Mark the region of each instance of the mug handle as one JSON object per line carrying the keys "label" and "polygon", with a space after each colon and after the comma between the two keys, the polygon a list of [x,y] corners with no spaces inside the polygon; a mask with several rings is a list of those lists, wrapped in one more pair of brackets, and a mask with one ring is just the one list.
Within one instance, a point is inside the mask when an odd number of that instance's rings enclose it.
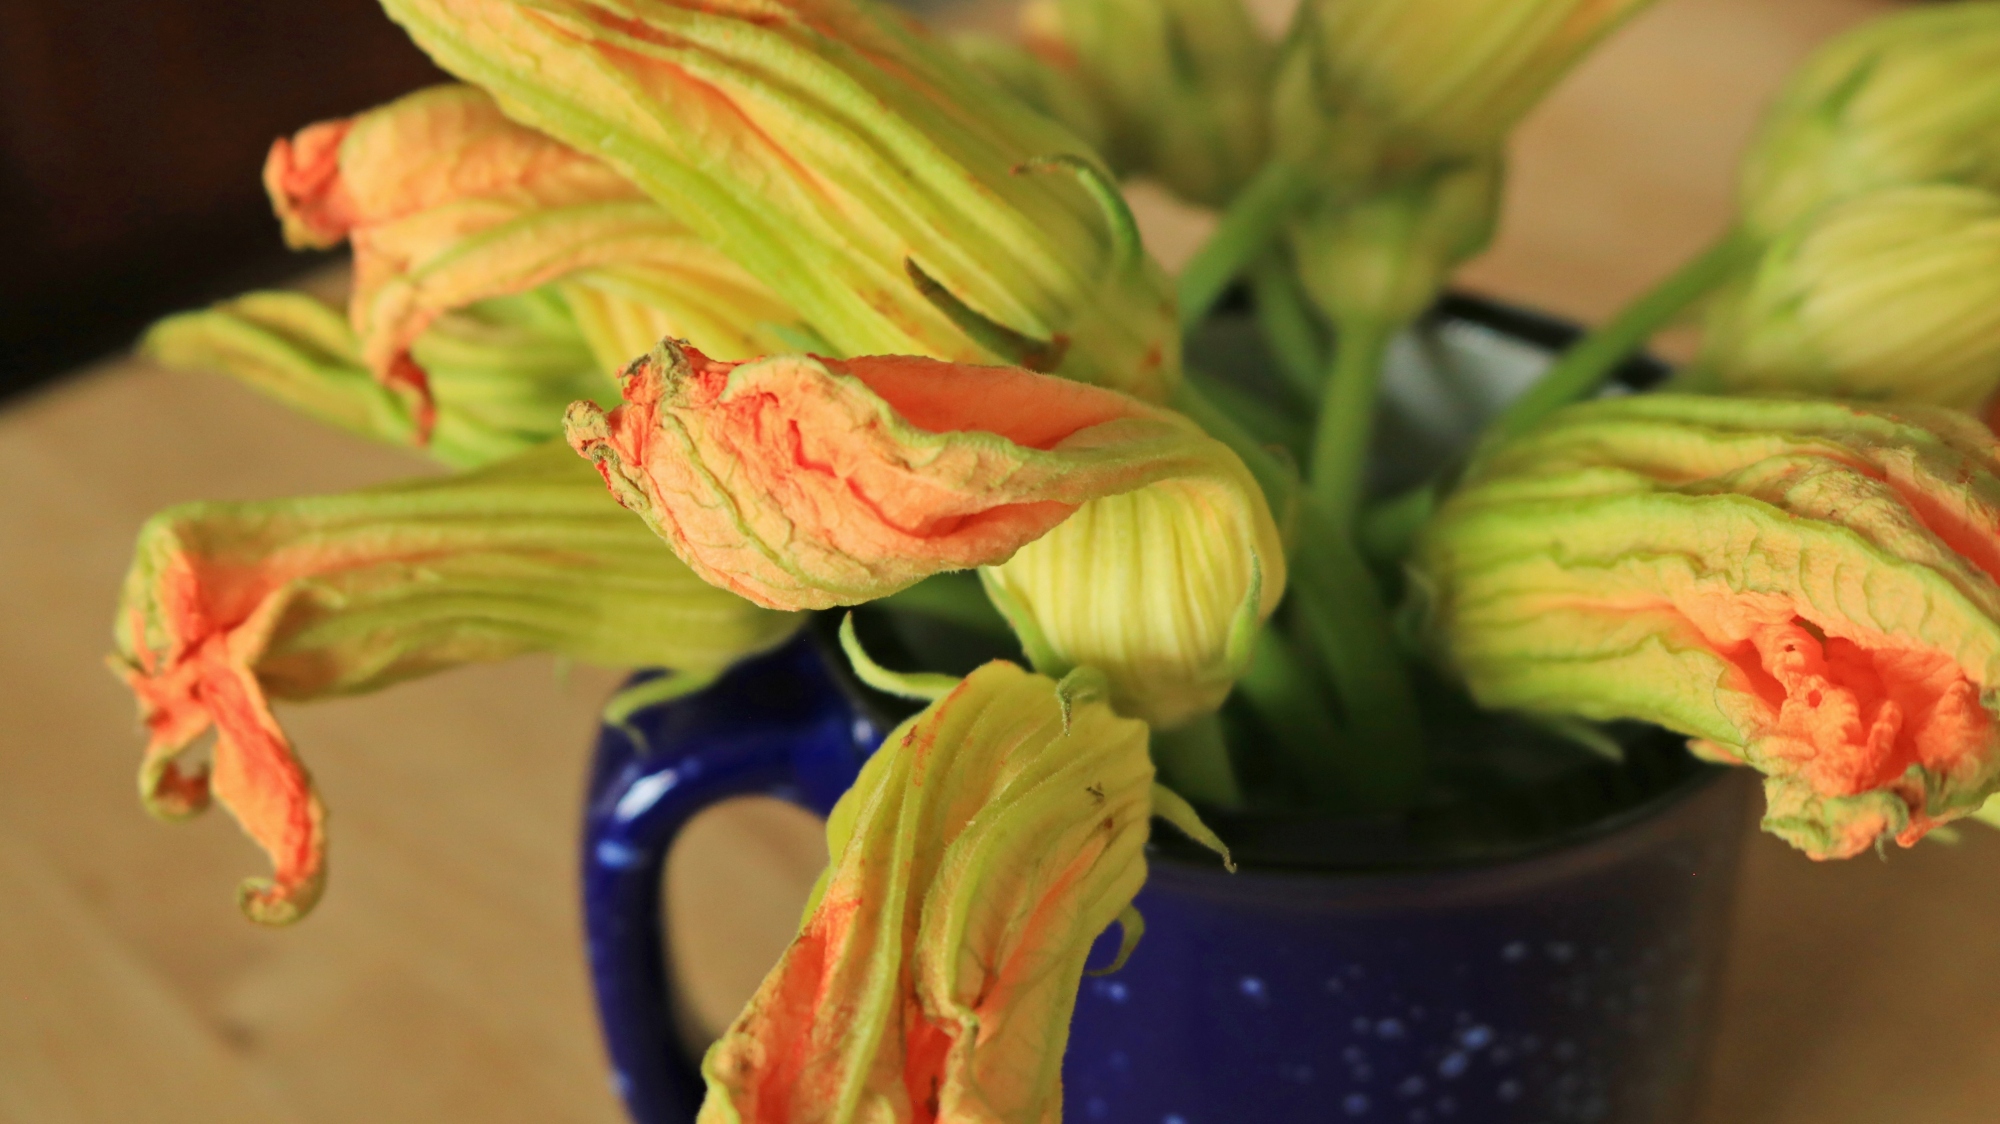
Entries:
{"label": "mug handle", "polygon": [[864,759],[882,741],[882,728],[836,682],[809,628],[777,650],[737,665],[699,692],[652,707],[600,732],[588,792],[583,838],[582,883],[585,926],[592,983],[616,1089],[636,1124],[692,1124],[704,1095],[704,1081],[675,1029],[673,990],[665,956],[662,872],[672,841],[699,811],[730,797],[758,794],[781,798],[824,817],[854,780]]}

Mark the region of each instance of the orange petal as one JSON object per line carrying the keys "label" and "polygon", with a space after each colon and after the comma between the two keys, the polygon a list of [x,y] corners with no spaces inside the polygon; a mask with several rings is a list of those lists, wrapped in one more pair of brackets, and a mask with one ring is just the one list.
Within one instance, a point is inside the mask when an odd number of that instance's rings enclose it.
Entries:
{"label": "orange petal", "polygon": [[1191,422],[1121,394],[1015,368],[967,365],[910,357],[878,357],[839,361],[810,356],[773,357],[742,364],[721,363],[671,341],[620,374],[625,405],[607,414],[588,402],[574,405],[566,422],[573,447],[595,462],[620,502],[642,515],[697,573],[762,605],[792,609],[858,603],[888,594],[934,573],[1002,562],[1096,497],[1126,492],[1185,471],[1210,449]]}
{"label": "orange petal", "polygon": [[890,735],[828,822],[830,865],[797,939],[702,1065],[710,1090],[699,1119],[705,1124],[798,1124],[842,1120],[955,1121],[1052,1121],[1061,1119],[1060,1062],[1090,943],[1122,912],[1143,881],[1153,776],[1143,724],[1116,716],[1102,700],[996,661]]}
{"label": "orange petal", "polygon": [[[550,207],[643,199],[640,193],[606,165],[507,119],[487,94],[467,86],[442,86],[417,92],[356,117],[316,124],[273,146],[264,171],[267,187],[293,245],[330,246],[347,237],[355,253],[355,279],[350,311],[368,366],[382,383],[405,392],[416,405],[420,428],[427,433],[430,395],[425,372],[409,355],[410,344],[450,306],[397,288],[412,271],[479,235]],[[566,271],[575,264],[552,260],[544,270],[509,275],[489,293],[456,294],[461,301],[529,289]]]}
{"label": "orange petal", "polygon": [[350,118],[317,123],[302,130],[293,138],[280,138],[272,145],[263,172],[266,190],[283,224],[286,243],[294,248],[329,248],[344,240],[357,221],[355,205],[347,195],[339,164],[339,152],[353,125]]}
{"label": "orange petal", "polygon": [[201,658],[202,700],[218,729],[208,787],[269,857],[275,870],[271,880],[247,879],[239,889],[239,905],[252,920],[268,924],[287,924],[311,910],[323,889],[325,869],[324,811],[310,779],[276,721],[254,673],[228,651],[228,644],[218,639],[205,646]]}
{"label": "orange petal", "polygon": [[[143,529],[119,614],[117,669],[135,692],[149,737],[139,785],[149,809],[166,819],[191,815],[215,798],[272,858],[273,880],[246,884],[241,904],[254,920],[283,924],[311,909],[324,875],[324,816],[309,779],[270,709],[270,698],[309,699],[358,693],[450,667],[544,650],[603,667],[663,666],[705,675],[782,641],[799,621],[752,606],[688,573],[640,524],[610,501],[591,470],[557,442],[477,472],[338,495],[240,504],[197,504],[163,512]],[[197,739],[215,730],[211,770],[188,769],[180,763]]]}
{"label": "orange petal", "polygon": [[[286,567],[209,566],[184,553],[149,557],[141,550],[152,613],[130,604],[126,615],[124,677],[135,692],[150,734],[140,778],[142,800],[161,818],[181,818],[204,810],[211,797],[221,802],[273,862],[272,879],[246,879],[239,889],[239,905],[253,921],[286,925],[307,913],[317,901],[324,883],[324,814],[310,779],[270,711],[263,688],[250,666],[262,653],[272,628],[286,608]],[[217,732],[211,769],[183,770],[180,757],[212,726]],[[148,630],[170,637],[163,646],[148,641]]]}
{"label": "orange petal", "polygon": [[1485,449],[1428,528],[1414,560],[1441,646],[1483,705],[1652,721],[1698,738],[1703,755],[1742,762],[1767,774],[1768,827],[1817,858],[1845,857],[1888,839],[1910,846],[1932,828],[1976,811],[2000,785],[2000,718],[1992,705],[2000,664],[2000,449],[1968,416],[1929,408],[1863,406],[1829,400],[1647,395],[1571,406],[1530,431]]}

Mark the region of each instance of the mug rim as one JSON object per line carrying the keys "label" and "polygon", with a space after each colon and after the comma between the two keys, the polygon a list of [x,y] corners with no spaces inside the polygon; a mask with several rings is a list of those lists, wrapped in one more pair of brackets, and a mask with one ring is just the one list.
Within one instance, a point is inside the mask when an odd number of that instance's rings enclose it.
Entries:
{"label": "mug rim", "polygon": [[[1193,877],[1208,875],[1224,879],[1247,873],[1258,879],[1296,879],[1304,881],[1383,880],[1415,876],[1498,873],[1542,864],[1629,833],[1635,834],[1721,786],[1737,782],[1739,769],[1704,762],[1679,780],[1640,801],[1560,831],[1478,851],[1454,852],[1407,847],[1402,854],[1377,855],[1369,860],[1343,860],[1336,856],[1302,858],[1297,861],[1272,861],[1267,857],[1247,853],[1236,860],[1237,871],[1224,870],[1217,855],[1170,828],[1165,835],[1156,828],[1145,849],[1149,865]],[[1285,819],[1339,823],[1360,828],[1370,824],[1390,825],[1395,819],[1325,815],[1290,817],[1250,814],[1241,819]]]}

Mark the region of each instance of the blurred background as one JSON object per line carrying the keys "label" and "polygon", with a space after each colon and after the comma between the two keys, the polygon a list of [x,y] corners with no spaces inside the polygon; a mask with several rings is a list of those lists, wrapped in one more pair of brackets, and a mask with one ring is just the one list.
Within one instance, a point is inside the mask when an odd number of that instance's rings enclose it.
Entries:
{"label": "blurred background", "polygon": [[[263,863],[223,815],[169,828],[146,818],[132,790],[139,746],[129,694],[103,670],[111,610],[138,525],[168,503],[343,490],[424,471],[415,458],[317,427],[223,379],[165,371],[121,354],[151,316],[338,263],[284,251],[257,178],[269,141],[316,119],[357,111],[438,77],[369,0],[7,0],[0,4],[0,388],[0,600],[0,1124],[457,1121],[614,1124],[620,1118],[596,1040],[576,930],[573,847],[588,739],[613,676],[536,660],[453,672],[375,696],[287,709],[283,715],[333,810],[332,883],[326,902],[306,924],[280,933],[250,927],[233,908],[234,883]],[[2000,1106],[2000,834],[1970,828],[1961,842],[1819,867],[1744,825],[1749,842],[1704,1124],[1992,1124]],[[1699,248],[1729,220],[1736,157],[1783,74],[1825,36],[1894,7],[1890,0],[1661,0],[1570,79],[1519,133],[1502,236],[1461,278],[1468,287],[1587,322],[1602,317]],[[673,858],[677,964],[706,1026],[726,1020],[775,957],[824,854],[815,826],[785,808],[748,802],[705,817]],[[1170,264],[1186,255],[1210,219],[1136,188],[1155,251]],[[999,27],[1010,20],[1000,0],[968,0],[934,14]]]}
{"label": "blurred background", "polygon": [[95,0],[6,0],[0,14],[0,266],[0,395],[122,346],[153,316],[284,276],[301,266],[279,241],[257,174],[270,140],[312,120],[370,105],[442,77],[370,0]]}

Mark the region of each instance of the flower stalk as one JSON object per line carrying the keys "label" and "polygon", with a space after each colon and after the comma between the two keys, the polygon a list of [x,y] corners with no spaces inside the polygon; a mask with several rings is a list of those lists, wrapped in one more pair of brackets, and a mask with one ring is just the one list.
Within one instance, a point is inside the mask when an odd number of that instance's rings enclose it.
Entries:
{"label": "flower stalk", "polygon": [[1740,230],[1732,229],[1565,351],[1550,369],[1491,423],[1487,432],[1497,437],[1511,436],[1533,426],[1558,408],[1593,395],[1620,364],[1640,352],[1652,336],[1716,289],[1756,253],[1756,241]]}

